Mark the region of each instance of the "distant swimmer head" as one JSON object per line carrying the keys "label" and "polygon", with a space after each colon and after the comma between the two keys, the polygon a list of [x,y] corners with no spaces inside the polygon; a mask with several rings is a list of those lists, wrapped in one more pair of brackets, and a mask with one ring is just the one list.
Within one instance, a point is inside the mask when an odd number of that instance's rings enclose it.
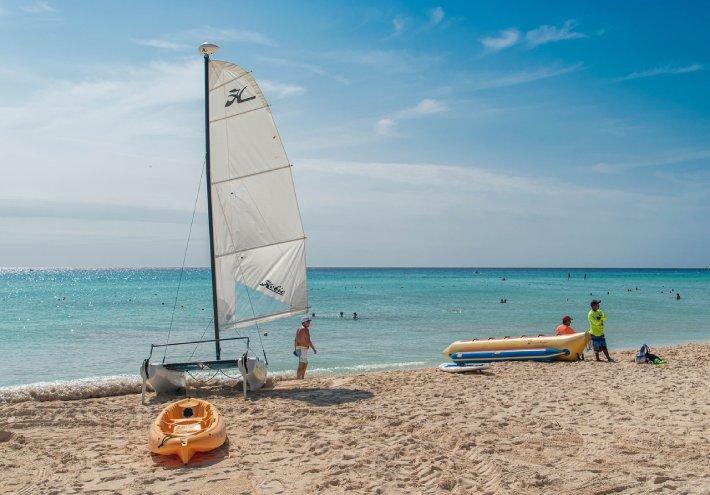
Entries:
{"label": "distant swimmer head", "polygon": [[592,308],[599,307],[602,301],[594,299],[590,303],[590,305]]}
{"label": "distant swimmer head", "polygon": [[572,322],[572,318],[570,316],[566,315],[562,317],[562,323],[568,325]]}

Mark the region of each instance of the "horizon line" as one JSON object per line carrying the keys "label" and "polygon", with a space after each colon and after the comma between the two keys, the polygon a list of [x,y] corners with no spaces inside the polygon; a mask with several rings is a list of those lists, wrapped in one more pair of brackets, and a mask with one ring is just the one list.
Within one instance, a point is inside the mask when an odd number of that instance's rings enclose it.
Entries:
{"label": "horizon line", "polygon": [[[484,270],[497,269],[520,270],[606,270],[624,270],[632,269],[647,270],[651,269],[660,270],[710,270],[710,266],[588,266],[497,266],[492,265],[470,266],[387,266],[345,265],[343,266],[310,266],[306,269],[345,269],[349,270],[360,269],[380,270],[395,269],[409,270],[424,269],[437,269]],[[211,266],[186,266],[182,268],[178,266],[120,265],[112,266],[0,266],[0,270],[116,270],[120,269],[147,270],[211,269]]]}

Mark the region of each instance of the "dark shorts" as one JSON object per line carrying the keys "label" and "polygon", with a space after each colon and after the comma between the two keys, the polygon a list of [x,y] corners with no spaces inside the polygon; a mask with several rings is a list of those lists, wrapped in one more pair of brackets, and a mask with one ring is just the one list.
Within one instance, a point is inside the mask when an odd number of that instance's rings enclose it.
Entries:
{"label": "dark shorts", "polygon": [[591,338],[592,342],[593,350],[597,352],[608,348],[607,347],[606,341],[604,336],[596,336],[592,335]]}

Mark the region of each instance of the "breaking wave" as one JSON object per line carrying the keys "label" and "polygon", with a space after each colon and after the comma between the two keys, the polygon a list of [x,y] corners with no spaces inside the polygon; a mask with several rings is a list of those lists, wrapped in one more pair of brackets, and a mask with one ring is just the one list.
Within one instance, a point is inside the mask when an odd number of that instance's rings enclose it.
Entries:
{"label": "breaking wave", "polygon": [[136,393],[140,393],[142,380],[136,375],[117,375],[115,376],[69,380],[62,380],[47,382],[40,382],[24,385],[0,387],[0,402],[46,401],[55,400],[72,400],[123,395]]}
{"label": "breaking wave", "polygon": [[[71,380],[60,380],[48,382],[39,382],[30,384],[4,387],[0,387],[0,403],[12,403],[30,401],[74,400],[136,394],[141,392],[142,380],[138,375],[131,375],[126,374],[104,377],[96,377]],[[193,374],[188,377],[188,386],[221,385],[240,377],[225,373],[199,374]]]}
{"label": "breaking wave", "polygon": [[[13,386],[0,387],[0,404],[30,401],[74,400],[117,396],[141,393],[142,379],[137,375],[124,374],[105,377],[96,377],[68,380],[61,380]],[[429,364],[424,361],[413,361],[411,362],[369,364],[315,368],[307,370],[310,376],[346,375],[348,374],[406,368],[414,368]],[[201,372],[197,374],[191,374],[188,378],[188,386],[225,385],[241,378],[238,373]],[[293,370],[268,372],[277,380],[293,376]]]}

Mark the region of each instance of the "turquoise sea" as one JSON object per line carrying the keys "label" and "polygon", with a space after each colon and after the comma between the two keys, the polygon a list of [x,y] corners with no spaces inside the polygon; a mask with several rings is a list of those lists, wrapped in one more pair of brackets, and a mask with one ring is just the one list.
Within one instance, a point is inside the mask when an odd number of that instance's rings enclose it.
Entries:
{"label": "turquoise sea", "polygon": [[[564,314],[572,315],[576,330],[587,330],[586,315],[591,297],[599,298],[608,317],[607,338],[611,349],[634,348],[644,343],[654,346],[710,339],[710,269],[522,269],[486,268],[418,269],[315,268],[308,271],[311,311],[317,314],[312,325],[312,338],[320,353],[310,358],[310,370],[319,373],[347,373],[371,370],[434,365],[442,361],[441,350],[452,341],[475,337],[551,333]],[[0,271],[0,387],[61,380],[129,376],[134,377],[151,344],[167,341],[180,269],[4,269]],[[196,268],[185,270],[169,337],[172,342],[211,337],[211,295],[209,269]],[[251,348],[261,354],[260,335],[272,372],[286,372],[297,366],[291,351],[299,318],[295,317],[241,332],[251,337]],[[214,347],[171,349],[166,358],[209,358]],[[225,345],[225,356],[236,355],[242,343]],[[353,321],[352,312],[361,317]]]}

